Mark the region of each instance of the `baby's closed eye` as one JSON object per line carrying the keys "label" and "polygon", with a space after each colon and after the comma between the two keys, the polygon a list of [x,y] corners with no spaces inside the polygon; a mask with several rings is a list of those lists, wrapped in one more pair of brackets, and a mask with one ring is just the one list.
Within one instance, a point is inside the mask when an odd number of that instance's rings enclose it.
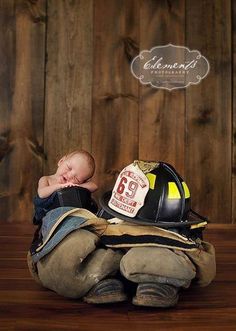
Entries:
{"label": "baby's closed eye", "polygon": [[75,184],[81,184],[80,180],[76,177],[74,177],[74,180]]}

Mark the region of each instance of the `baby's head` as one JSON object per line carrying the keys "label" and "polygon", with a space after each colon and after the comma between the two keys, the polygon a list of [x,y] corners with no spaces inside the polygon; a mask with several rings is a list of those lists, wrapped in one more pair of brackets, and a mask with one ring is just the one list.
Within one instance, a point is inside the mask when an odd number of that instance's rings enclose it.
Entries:
{"label": "baby's head", "polygon": [[93,176],[95,169],[95,163],[94,159],[91,154],[86,151],[82,150],[76,150],[64,156],[59,160],[58,164],[58,168],[56,172],[56,176],[58,177],[58,182],[62,184],[68,182],[76,184],[81,184],[85,182]]}

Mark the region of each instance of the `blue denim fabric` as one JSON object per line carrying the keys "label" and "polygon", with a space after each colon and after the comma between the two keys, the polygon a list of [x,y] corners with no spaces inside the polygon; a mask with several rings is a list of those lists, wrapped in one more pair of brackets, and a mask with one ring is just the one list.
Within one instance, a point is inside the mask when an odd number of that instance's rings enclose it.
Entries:
{"label": "blue denim fabric", "polygon": [[[51,251],[54,247],[60,243],[63,238],[73,231],[79,228],[87,219],[77,216],[67,216],[55,229],[52,236],[44,247],[38,252],[32,255],[32,260],[36,263],[43,257]],[[42,225],[41,232],[43,239],[43,243],[48,235],[50,231],[58,219],[60,217],[66,212],[70,210],[75,209],[74,207],[59,207],[48,212],[42,221]]]}
{"label": "blue denim fabric", "polygon": [[34,200],[33,200],[35,212],[33,222],[35,224],[40,224],[43,218],[52,207],[56,196],[56,192],[54,192],[48,197],[44,198],[40,198],[38,195],[34,197]]}

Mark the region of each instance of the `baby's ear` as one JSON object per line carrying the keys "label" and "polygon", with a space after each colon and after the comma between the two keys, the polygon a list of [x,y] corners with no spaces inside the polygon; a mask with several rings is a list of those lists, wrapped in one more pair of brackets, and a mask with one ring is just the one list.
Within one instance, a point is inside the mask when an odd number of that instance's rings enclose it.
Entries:
{"label": "baby's ear", "polygon": [[57,166],[58,164],[58,168],[61,164],[61,163],[65,161],[66,157],[67,156],[64,156],[59,160]]}

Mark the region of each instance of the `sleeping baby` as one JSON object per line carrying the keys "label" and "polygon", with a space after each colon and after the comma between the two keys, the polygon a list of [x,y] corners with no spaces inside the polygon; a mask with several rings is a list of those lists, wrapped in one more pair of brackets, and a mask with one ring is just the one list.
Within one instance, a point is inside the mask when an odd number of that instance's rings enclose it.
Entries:
{"label": "sleeping baby", "polygon": [[95,163],[93,158],[88,152],[81,150],[77,150],[62,157],[58,162],[58,167],[56,173],[48,176],[44,176],[40,178],[38,185],[38,196],[41,198],[45,198],[49,196],[54,192],[59,189],[70,186],[79,186],[87,189],[91,192],[94,192],[97,188],[96,184],[90,180],[94,173],[95,169]]}
{"label": "sleeping baby", "polygon": [[35,213],[33,222],[36,224],[40,223],[42,218],[43,218],[48,210],[50,210],[53,203],[56,191],[66,187],[78,186],[84,188],[88,190],[92,193],[97,190],[97,186],[91,179],[94,174],[95,168],[95,163],[94,159],[91,154],[86,151],[82,150],[76,150],[64,156],[58,161],[56,172],[52,175],[44,176],[40,178],[38,184],[37,195],[34,199]]}

